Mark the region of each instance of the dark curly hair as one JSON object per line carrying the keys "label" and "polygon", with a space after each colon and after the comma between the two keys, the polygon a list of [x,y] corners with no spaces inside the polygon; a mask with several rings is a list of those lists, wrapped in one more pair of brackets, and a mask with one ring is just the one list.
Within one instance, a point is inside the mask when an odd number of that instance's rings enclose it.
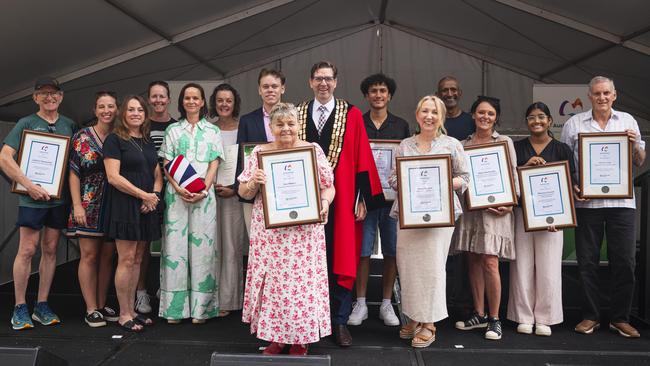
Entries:
{"label": "dark curly hair", "polygon": [[209,116],[212,118],[218,117],[216,101],[216,96],[219,91],[229,91],[233,94],[234,98],[233,112],[232,115],[235,119],[239,116],[240,112],[241,98],[238,92],[234,87],[227,83],[222,83],[215,87],[210,97],[209,102]]}

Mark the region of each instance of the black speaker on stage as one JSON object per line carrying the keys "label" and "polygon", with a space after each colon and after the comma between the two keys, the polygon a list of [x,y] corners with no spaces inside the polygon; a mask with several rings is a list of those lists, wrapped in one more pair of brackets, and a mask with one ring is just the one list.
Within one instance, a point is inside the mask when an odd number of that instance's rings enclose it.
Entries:
{"label": "black speaker on stage", "polygon": [[0,347],[0,365],[15,366],[68,366],[67,361],[41,348],[42,347],[28,348]]}
{"label": "black speaker on stage", "polygon": [[214,352],[211,357],[211,361],[210,366],[262,366],[277,365],[300,366],[330,366],[331,362],[330,355],[295,356],[287,355],[274,355],[272,356],[260,354],[229,354]]}

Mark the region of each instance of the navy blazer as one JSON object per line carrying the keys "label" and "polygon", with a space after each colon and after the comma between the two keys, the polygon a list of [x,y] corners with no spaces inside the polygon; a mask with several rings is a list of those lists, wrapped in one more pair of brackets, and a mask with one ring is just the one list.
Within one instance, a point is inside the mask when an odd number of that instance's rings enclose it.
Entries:
{"label": "navy blazer", "polygon": [[[260,108],[242,116],[239,121],[237,137],[237,144],[252,142],[268,142],[265,129],[263,111],[262,106]],[[238,154],[238,159],[236,173],[237,178],[243,170],[243,161],[241,161],[241,147],[239,156]],[[234,186],[235,191],[238,196],[239,182],[236,178]],[[240,197],[240,201],[245,202],[252,203],[254,200],[246,200]]]}

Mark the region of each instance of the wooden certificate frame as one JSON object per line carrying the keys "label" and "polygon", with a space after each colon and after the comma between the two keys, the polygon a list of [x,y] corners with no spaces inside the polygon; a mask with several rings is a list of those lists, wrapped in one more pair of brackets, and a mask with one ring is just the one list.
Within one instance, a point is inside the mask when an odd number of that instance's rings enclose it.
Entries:
{"label": "wooden certificate frame", "polygon": [[[511,159],[507,142],[502,141],[493,143],[473,145],[463,147],[467,156],[469,168],[469,186],[466,192],[467,205],[469,210],[479,210],[493,207],[508,206],[513,206],[517,204],[517,198],[512,170]],[[483,177],[476,177],[479,175]]]}
{"label": "wooden certificate frame", "polygon": [[384,196],[386,201],[394,201],[396,198],[396,193],[388,183],[388,180],[390,176],[397,149],[402,140],[371,139],[369,141],[379,176],[383,191]]}
{"label": "wooden certificate frame", "polygon": [[572,186],[570,175],[569,164],[566,160],[537,166],[526,166],[517,168],[520,188],[525,232],[547,230],[550,225],[554,225],[558,229],[576,227],[577,225]]}
{"label": "wooden certificate frame", "polygon": [[580,192],[582,198],[590,198],[621,199],[633,197],[632,158],[632,151],[627,132],[616,132],[614,133],[579,133],[579,149]]}
{"label": "wooden certificate frame", "polygon": [[[60,199],[65,181],[65,174],[67,170],[71,137],[29,130],[23,130],[21,140],[17,162],[23,174],[34,183],[45,189],[50,195],[51,199]],[[12,185],[12,192],[27,195],[29,194],[26,188],[20,184],[14,181]]]}
{"label": "wooden certificate frame", "polygon": [[451,156],[447,154],[429,155],[403,157],[396,157],[396,164],[398,187],[399,211],[399,224],[401,229],[444,227],[454,226],[455,222],[454,209],[453,186],[451,172]]}
{"label": "wooden certificate frame", "polygon": [[307,146],[289,149],[258,151],[258,168],[265,170],[267,182],[261,188],[262,194],[265,225],[267,229],[309,224],[321,223],[320,210],[321,212],[320,190],[318,178],[318,169],[315,150],[313,146]]}

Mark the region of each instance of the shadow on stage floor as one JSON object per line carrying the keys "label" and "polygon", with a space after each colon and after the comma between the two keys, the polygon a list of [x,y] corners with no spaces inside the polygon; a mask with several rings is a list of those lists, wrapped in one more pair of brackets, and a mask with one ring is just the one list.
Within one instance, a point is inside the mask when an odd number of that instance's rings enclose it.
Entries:
{"label": "shadow on stage floor", "polygon": [[[650,365],[650,329],[641,326],[642,339],[626,339],[604,328],[589,336],[573,333],[573,326],[580,320],[577,310],[566,310],[564,324],[553,327],[553,335],[549,337],[516,334],[514,323],[505,321],[503,339],[499,341],[484,340],[482,331],[465,332],[454,329],[450,319],[438,323],[437,340],[430,348],[415,351],[408,341],[398,339],[398,327],[385,327],[377,317],[378,307],[371,305],[369,318],[360,326],[350,328],[354,339],[354,345],[346,349],[337,348],[330,336],[310,348],[311,354],[330,354],[334,365],[395,365],[547,365]],[[13,300],[13,288],[9,285],[0,288],[0,325],[0,347],[40,347],[68,361],[70,365],[138,365],[209,365],[210,355],[215,351],[226,353],[258,353],[265,344],[249,334],[248,327],[241,322],[241,312],[235,312],[227,317],[210,320],[205,325],[193,325],[188,322],[177,325],[169,325],[159,319],[158,323],[140,334],[127,333],[114,325],[95,329],[87,327],[82,318],[84,306],[78,291],[75,262],[58,267],[50,303],[62,319],[62,324],[50,327],[36,325],[34,329],[18,332],[11,330],[9,322]],[[35,289],[35,283],[30,283],[30,290]],[[116,303],[112,295],[109,302]],[[30,293],[32,301],[35,295]]]}

